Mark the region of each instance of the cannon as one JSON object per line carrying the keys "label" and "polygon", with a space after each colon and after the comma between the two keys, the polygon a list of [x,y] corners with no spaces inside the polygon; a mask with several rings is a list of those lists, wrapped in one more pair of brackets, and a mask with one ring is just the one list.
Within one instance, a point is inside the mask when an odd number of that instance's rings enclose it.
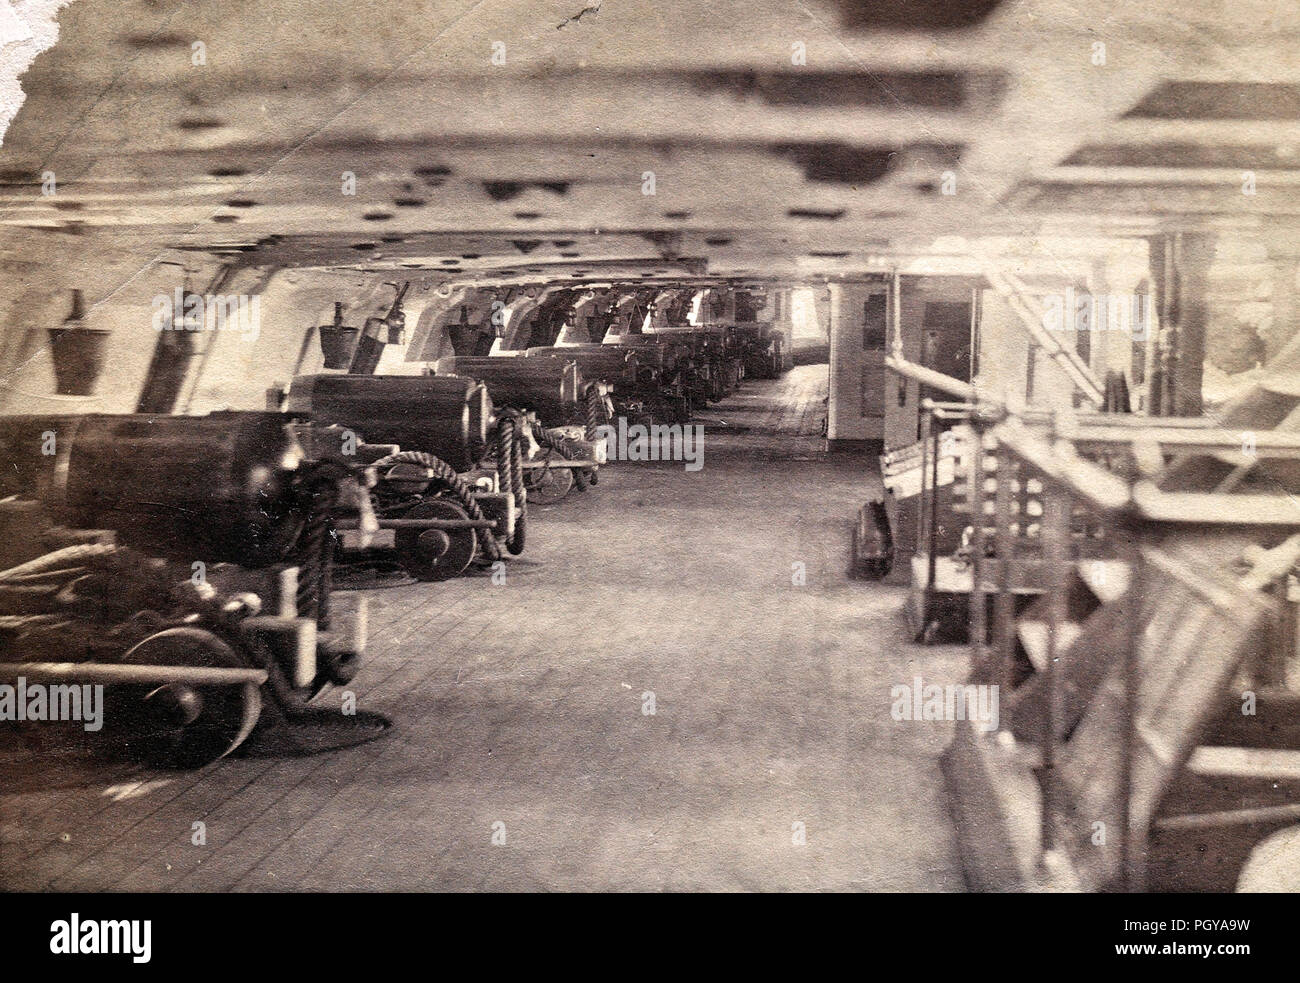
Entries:
{"label": "cannon", "polygon": [[695,363],[703,375],[706,382],[705,388],[709,402],[719,401],[738,388],[745,372],[741,348],[733,331],[728,329],[690,333]]}
{"label": "cannon", "polygon": [[609,421],[612,411],[609,383],[585,377],[574,358],[564,355],[450,357],[435,362],[436,373],[457,373],[470,376],[486,385],[494,402],[530,419],[529,431],[540,450],[522,456],[526,487],[536,492],[536,500],[544,504],[562,499],[575,486],[580,490],[598,481],[597,467],[603,463],[603,442],[598,440],[598,428]]}
{"label": "cannon", "polygon": [[[203,417],[88,415],[51,424],[50,418],[10,417],[0,421],[5,446],[19,449],[32,483],[23,493],[33,505],[27,541],[45,543],[39,554],[0,573],[0,679],[59,684],[104,684],[106,734],[110,748],[159,767],[198,767],[224,756],[244,742],[260,722],[285,732],[318,719],[309,703],[329,685],[347,683],[357,671],[365,642],[365,603],[343,607],[330,604],[331,528],[342,518],[366,524],[369,504],[356,471],[337,461],[307,459],[288,418],[269,412],[222,412]],[[351,741],[377,736],[389,726],[384,718],[364,713],[347,721]],[[29,463],[38,456],[50,462],[43,469]]]}
{"label": "cannon", "polygon": [[745,323],[736,325],[734,336],[736,348],[742,361],[744,378],[776,379],[781,375],[782,356],[782,336],[767,323]]}
{"label": "cannon", "polygon": [[462,473],[478,466],[488,452],[493,413],[492,399],[482,382],[456,375],[421,376],[322,374],[295,377],[289,389],[285,411],[324,424],[333,424],[365,434],[373,442],[395,444],[435,455]]}
{"label": "cannon", "polygon": [[592,343],[572,346],[529,348],[525,353],[527,358],[547,357],[565,359],[575,363],[583,379],[606,383],[614,388],[615,394],[632,389],[637,383],[639,363],[638,355],[633,351],[613,346]]}
{"label": "cannon", "polygon": [[668,385],[675,387],[689,397],[693,406],[701,406],[721,400],[738,386],[742,373],[742,363],[729,331],[721,326],[702,327],[682,326],[644,335],[626,335],[618,339],[619,344],[631,344],[639,346],[660,346],[664,352],[664,377]]}
{"label": "cannon", "polygon": [[668,379],[677,385],[690,400],[693,406],[705,406],[722,398],[722,388],[721,376],[715,359],[710,357],[702,348],[691,345],[680,353],[675,361],[675,370],[669,374]]}
{"label": "cannon", "polygon": [[613,409],[599,422],[607,422],[614,416],[624,416],[635,421],[648,423],[658,421],[687,422],[690,416],[687,401],[683,395],[664,383],[663,369],[665,352],[662,346],[638,348],[601,344],[536,348],[528,349],[527,357],[561,357],[575,361],[584,379],[600,381],[608,385]]}
{"label": "cannon", "polygon": [[[687,390],[688,383],[692,376],[689,348],[678,344],[670,344],[653,334],[624,335],[615,340],[604,342],[600,347],[628,353],[636,358],[636,381],[628,398],[621,400],[629,418],[645,414],[646,422],[665,421],[685,424],[691,419],[694,404]],[[614,394],[620,394],[617,385]]]}
{"label": "cannon", "polygon": [[444,580],[464,573],[474,561],[497,562],[505,550],[515,556],[523,551],[526,534],[526,495],[522,470],[532,426],[521,414],[507,410],[497,412],[483,383],[456,375],[429,376],[314,375],[297,377],[289,388],[286,409],[291,416],[330,429],[331,439],[342,453],[349,454],[376,472],[373,492],[378,528],[394,530],[394,545],[403,568],[421,580]]}
{"label": "cannon", "polygon": [[433,367],[437,376],[467,376],[485,385],[496,404],[534,413],[544,424],[552,426],[585,425],[588,404],[597,406],[599,395],[586,386],[581,372],[573,359],[557,357],[452,356],[438,360]]}

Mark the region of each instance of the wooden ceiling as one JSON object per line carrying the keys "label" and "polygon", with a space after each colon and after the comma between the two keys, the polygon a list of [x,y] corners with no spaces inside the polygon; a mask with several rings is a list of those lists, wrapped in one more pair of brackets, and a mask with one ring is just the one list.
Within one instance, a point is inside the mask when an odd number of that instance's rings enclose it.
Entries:
{"label": "wooden ceiling", "polygon": [[[1123,3],[1118,0],[768,0],[653,4],[637,0],[393,0],[369,5],[322,0],[79,0],[62,10],[59,41],[22,78],[27,100],[0,148],[0,260],[32,277],[34,257],[90,268],[121,255],[210,254],[245,266],[423,270],[447,277],[525,278],[655,274],[669,263],[712,276],[812,276],[881,269],[943,237],[1016,234],[1141,235],[1167,228],[1209,227],[1290,237],[1300,210],[1300,20],[1297,0]],[[45,171],[56,174],[57,194],[41,194]]]}

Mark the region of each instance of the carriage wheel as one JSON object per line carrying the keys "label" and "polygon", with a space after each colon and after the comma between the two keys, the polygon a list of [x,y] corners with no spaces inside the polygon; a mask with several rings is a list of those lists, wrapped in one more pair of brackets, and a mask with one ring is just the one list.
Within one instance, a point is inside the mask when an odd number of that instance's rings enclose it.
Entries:
{"label": "carriage wheel", "polygon": [[[442,581],[461,575],[474,559],[477,552],[476,536],[474,529],[438,530],[399,529],[395,534],[395,545],[399,560],[405,570],[413,576],[423,581]],[[435,519],[466,520],[468,514],[457,505],[445,499],[429,499],[419,503],[402,515],[405,519]]]}
{"label": "carriage wheel", "polygon": [[558,502],[567,496],[574,486],[574,480],[572,469],[565,467],[528,469],[525,473],[525,485],[530,503],[546,505]]}
{"label": "carriage wheel", "polygon": [[[202,767],[228,754],[243,742],[257,722],[262,707],[260,688],[252,682],[232,685],[196,685],[172,683],[159,686],[130,684],[108,687],[105,692],[104,720],[111,739],[125,755],[156,767],[192,769]],[[141,641],[125,653],[122,662],[132,665],[157,665],[195,667],[246,668],[250,663],[218,636],[198,628],[183,627],[164,630]]]}

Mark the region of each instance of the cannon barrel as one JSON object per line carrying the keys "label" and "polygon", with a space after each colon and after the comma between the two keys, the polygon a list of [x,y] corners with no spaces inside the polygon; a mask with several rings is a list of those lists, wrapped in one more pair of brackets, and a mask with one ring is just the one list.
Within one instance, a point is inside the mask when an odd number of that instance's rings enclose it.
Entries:
{"label": "cannon barrel", "polygon": [[526,353],[527,358],[546,357],[558,357],[572,360],[576,363],[584,380],[608,382],[613,385],[625,385],[635,383],[639,359],[634,351],[597,344],[556,347],[537,347],[528,349]]}
{"label": "cannon barrel", "polygon": [[44,500],[62,496],[62,485],[66,475],[68,456],[76,430],[82,417],[78,415],[19,415],[0,417],[0,463],[0,498],[13,495]]}
{"label": "cannon barrel", "polygon": [[61,504],[56,498],[49,504],[65,508],[73,525],[85,528],[116,529],[120,542],[163,557],[237,563],[254,568],[282,561],[296,538],[304,518],[292,482],[304,455],[280,413],[225,411],[202,417],[94,414],[82,417],[72,438]]}
{"label": "cannon barrel", "polygon": [[661,374],[672,365],[673,359],[668,347],[661,342],[649,341],[629,341],[629,338],[641,338],[654,339],[654,335],[642,335],[638,336],[625,336],[618,341],[604,343],[600,347],[634,354],[640,367],[648,367],[657,374]]}
{"label": "cannon barrel", "polygon": [[[0,416],[0,446],[20,453],[6,477],[5,493],[16,497],[7,520],[9,529],[29,515],[31,545],[53,535],[53,542],[90,542],[95,531],[112,530],[118,543],[159,558],[260,568],[298,560],[299,535],[322,509],[337,513],[359,508],[352,466],[360,462],[339,456],[338,443],[278,411],[218,411],[202,417],[141,414],[90,414],[68,417]],[[25,548],[5,555],[22,561]]]}
{"label": "cannon barrel", "polygon": [[462,375],[304,375],[294,379],[289,390],[287,411],[321,425],[335,424],[354,430],[368,442],[400,445],[403,449],[433,454],[460,471],[470,470],[485,456],[493,410],[490,394],[480,382]]}
{"label": "cannon barrel", "polygon": [[549,425],[562,425],[580,421],[582,414],[580,402],[584,394],[584,379],[574,360],[562,357],[541,356],[525,358],[454,356],[439,360],[434,366],[439,378],[451,373],[472,378],[486,385],[495,405],[534,412],[540,420]]}

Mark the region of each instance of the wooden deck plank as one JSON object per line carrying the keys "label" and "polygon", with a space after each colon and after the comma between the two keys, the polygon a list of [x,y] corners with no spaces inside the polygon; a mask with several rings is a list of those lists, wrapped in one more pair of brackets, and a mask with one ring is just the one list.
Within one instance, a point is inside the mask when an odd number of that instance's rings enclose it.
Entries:
{"label": "wooden deck plank", "polygon": [[[286,836],[295,829],[290,800],[298,790],[322,781],[339,783],[365,769],[388,737],[376,742],[353,749],[311,757],[290,758],[275,762],[259,785],[241,790],[238,795],[216,800],[206,819],[211,834],[207,846],[196,850],[186,838],[143,858],[137,850],[129,856],[135,861],[121,875],[120,890],[157,889],[178,884],[195,868],[220,861],[224,849],[237,842],[257,822],[271,816]],[[377,705],[389,697],[400,697],[409,679],[419,676],[420,649],[408,643],[411,637],[425,631],[450,631],[472,614],[461,604],[471,595],[467,593],[454,604],[422,604],[416,609],[430,615],[427,620],[405,619],[405,631],[385,643],[383,656],[372,663],[346,688],[357,693],[359,708],[383,710]],[[374,686],[366,686],[366,677],[376,678]],[[180,814],[175,821],[182,822],[186,817]]]}
{"label": "wooden deck plank", "polygon": [[[200,801],[232,795],[253,784],[227,787],[244,769],[229,762],[219,762],[199,773],[164,773],[154,780],[169,783],[160,789],[160,794],[110,798],[97,810],[86,810],[75,816],[73,839],[65,844],[56,836],[22,863],[32,873],[12,884],[13,889],[31,889],[40,884],[49,883],[74,868],[92,863],[106,845],[147,820],[152,820],[152,828],[169,823],[160,814],[179,817],[169,822],[174,826],[182,819],[186,828],[202,815],[195,815],[190,804],[196,796]],[[408,634],[437,619],[445,602],[430,597],[420,605],[400,611],[395,623],[408,625]],[[405,636],[398,634],[374,649],[376,668],[385,667],[384,650],[405,658],[400,643]],[[276,762],[266,761],[244,762],[255,779],[271,770]],[[319,759],[293,759],[306,768],[319,767]],[[435,607],[427,622],[420,622],[417,615],[429,606]],[[140,842],[139,837],[131,836],[129,842]],[[208,774],[221,775],[209,780]]]}
{"label": "wooden deck plank", "polygon": [[[348,770],[342,778],[327,771],[319,771],[298,785],[275,805],[293,822],[251,822],[246,826],[237,851],[228,851],[205,865],[192,867],[188,875],[173,886],[178,890],[232,890],[246,878],[267,867],[269,861],[289,843],[310,843],[317,852],[317,859],[325,855],[336,840],[347,835],[353,824],[336,823],[330,811],[332,804],[342,801],[359,808],[362,818],[379,806],[376,795],[395,767],[399,772],[410,769],[410,761],[427,755],[430,749],[413,746],[407,723],[390,737],[355,750],[359,767]],[[415,664],[403,673],[402,685],[390,694],[396,702],[409,703],[430,695],[424,684],[431,676],[431,665]],[[437,653],[439,662],[445,662],[463,654],[465,648],[495,625],[495,618],[485,614],[466,619],[475,623],[459,632],[459,643]],[[288,877],[267,885],[267,889],[282,890],[294,887],[294,879]],[[301,865],[304,873],[312,867],[311,861]]]}
{"label": "wooden deck plank", "polygon": [[[0,849],[11,858],[25,857],[59,843],[59,835],[105,811],[114,811],[117,823],[129,823],[132,819],[149,815],[152,808],[184,793],[204,780],[205,771],[156,774],[140,766],[116,764],[107,768],[74,752],[28,763],[28,767],[46,768],[52,763],[70,775],[66,782],[47,792],[31,792],[16,796],[0,796]],[[421,608],[407,605],[395,608],[394,626],[415,615]],[[87,799],[86,785],[97,786],[105,793],[115,789],[115,794]],[[378,598],[372,616],[377,622],[385,617],[385,600]],[[130,787],[132,783],[149,786],[150,795],[135,795]],[[9,767],[15,771],[23,764],[13,761]],[[0,864],[0,884],[3,884],[3,864]]]}

